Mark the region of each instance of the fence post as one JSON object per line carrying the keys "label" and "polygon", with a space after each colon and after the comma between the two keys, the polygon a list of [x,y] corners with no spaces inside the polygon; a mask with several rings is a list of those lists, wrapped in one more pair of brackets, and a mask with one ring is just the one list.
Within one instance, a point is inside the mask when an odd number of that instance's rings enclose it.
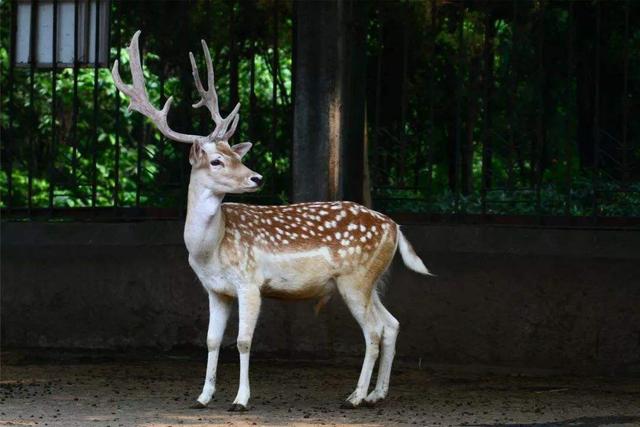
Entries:
{"label": "fence post", "polygon": [[276,174],[275,159],[277,135],[277,121],[278,117],[277,110],[278,107],[277,102],[278,91],[277,82],[279,71],[279,55],[278,51],[279,47],[278,38],[279,15],[278,6],[278,1],[274,0],[272,12],[273,16],[272,40],[273,56],[272,60],[273,64],[271,68],[272,75],[271,112],[271,129],[269,142],[271,154],[271,162],[270,166],[271,172],[271,183],[272,192],[275,194],[277,190],[276,185]]}
{"label": "fence post", "polygon": [[598,213],[598,197],[597,193],[600,140],[600,75],[601,33],[601,4],[598,0],[595,5],[596,9],[595,50],[594,66],[595,70],[594,74],[595,78],[594,99],[593,137],[593,154],[592,177],[591,183],[592,187],[592,218],[594,225],[597,221]]}
{"label": "fence post", "polygon": [[481,209],[483,215],[487,214],[487,191],[492,186],[492,182],[493,145],[492,124],[492,103],[494,79],[494,43],[495,31],[493,13],[490,4],[486,2],[483,53],[483,124],[482,147],[482,174],[481,197]]}
{"label": "fence post", "polygon": [[100,31],[100,16],[99,12],[100,4],[100,0],[96,0],[95,9],[95,30],[94,63],[94,76],[93,99],[93,120],[92,127],[93,129],[92,148],[92,202],[91,206],[95,208],[97,204],[97,164],[98,142],[98,130],[97,132],[99,110],[98,109],[99,69],[99,47],[100,39],[99,35]]}
{"label": "fence post", "polygon": [[629,58],[630,54],[629,49],[629,25],[630,5],[628,0],[626,0],[624,4],[624,48],[623,71],[623,84],[622,117],[622,178],[624,189],[628,190],[630,174],[630,161],[629,157],[631,149],[628,138],[629,99]]}
{"label": "fence post", "polygon": [[[565,167],[565,200],[564,213],[566,217],[571,217],[571,182],[572,178],[570,153],[572,136],[571,127],[570,107],[574,99],[570,84],[567,84],[567,107],[566,134],[564,147]],[[573,16],[573,6],[572,2],[568,2],[568,44],[567,48],[568,52],[567,67],[567,81],[570,82],[573,75],[573,37],[574,39],[573,28],[574,23]]]}
{"label": "fence post", "polygon": [[545,21],[546,3],[544,0],[540,2],[538,35],[537,60],[538,71],[536,79],[537,91],[536,126],[536,139],[535,150],[532,151],[534,170],[535,204],[538,221],[542,222],[542,185],[544,162],[544,155],[546,139],[546,124],[545,119],[546,97],[545,93],[546,87],[544,64],[545,60],[544,56],[545,38]]}
{"label": "fence post", "polygon": [[51,144],[48,169],[49,181],[49,208],[52,215],[54,206],[55,177],[56,169],[55,165],[56,161],[57,148],[56,133],[56,120],[57,88],[57,45],[58,39],[57,35],[58,31],[58,0],[53,0],[53,15],[52,38],[52,89],[51,112]]}
{"label": "fence post", "polygon": [[74,0],[74,23],[73,72],[73,84],[72,107],[72,134],[71,138],[72,150],[71,168],[72,172],[72,182],[74,187],[77,188],[77,158],[78,152],[77,126],[78,116],[78,102],[79,104],[78,93],[79,65],[78,57],[79,53],[78,38],[79,0]]}
{"label": "fence post", "polygon": [[8,127],[7,131],[8,135],[5,148],[6,149],[7,173],[7,184],[8,196],[6,202],[7,208],[10,212],[12,206],[13,192],[13,164],[12,149],[15,144],[15,136],[13,120],[14,114],[14,79],[15,77],[14,72],[15,64],[14,60],[16,44],[16,30],[17,8],[17,0],[11,1],[11,17],[10,40],[8,80],[8,89],[9,93],[7,110],[8,112]]}
{"label": "fence post", "polygon": [[460,213],[460,192],[461,176],[460,172],[461,168],[461,146],[462,120],[461,116],[462,102],[462,95],[464,88],[464,79],[463,68],[465,64],[464,26],[465,12],[465,6],[460,4],[460,19],[458,29],[458,49],[456,73],[457,87],[456,93],[455,118],[455,135],[454,158],[454,189],[453,187],[455,204],[454,207],[454,213]]}
{"label": "fence post", "polygon": [[[120,96],[120,91],[116,89],[115,94],[115,142],[114,165],[114,179],[113,200],[116,216],[117,216],[120,203],[120,157],[121,153],[120,140],[120,120],[121,115],[120,110],[120,105],[121,101]],[[115,36],[116,52],[116,59],[121,62],[121,42],[122,38],[121,36],[122,26],[118,20],[118,24],[115,30],[116,38]]]}

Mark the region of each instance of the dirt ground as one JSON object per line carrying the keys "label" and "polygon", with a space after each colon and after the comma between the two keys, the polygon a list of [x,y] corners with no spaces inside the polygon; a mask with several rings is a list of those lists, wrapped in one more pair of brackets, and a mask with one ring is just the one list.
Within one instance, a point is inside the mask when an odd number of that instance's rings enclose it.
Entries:
{"label": "dirt ground", "polygon": [[27,360],[4,352],[0,377],[0,425],[38,426],[113,426],[298,425],[351,425],[374,426],[399,425],[452,426],[640,426],[640,379],[583,378],[551,376],[533,377],[460,373],[400,364],[394,369],[390,393],[386,402],[376,408],[340,409],[341,400],[352,392],[360,369],[355,360],[342,363],[254,359],[251,368],[252,395],[249,412],[240,413],[227,412],[237,388],[238,363],[224,360],[219,368],[217,393],[207,409],[190,409],[200,390],[205,361],[194,357],[178,356],[151,359],[91,358],[74,357],[55,361]]}

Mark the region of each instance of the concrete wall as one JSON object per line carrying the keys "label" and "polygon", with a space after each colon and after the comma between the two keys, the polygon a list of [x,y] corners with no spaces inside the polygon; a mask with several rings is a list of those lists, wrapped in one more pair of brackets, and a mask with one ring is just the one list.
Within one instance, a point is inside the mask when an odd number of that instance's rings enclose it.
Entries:
{"label": "concrete wall", "polygon": [[[408,270],[396,259],[384,301],[402,323],[397,352],[401,358],[430,363],[506,366],[517,370],[535,367],[581,372],[620,373],[640,372],[640,231],[433,225],[404,227],[405,232],[436,278],[424,278]],[[182,239],[182,223],[157,221],[136,223],[2,223],[2,343],[3,347],[128,348],[204,345],[207,315],[206,296],[189,267]],[[253,345],[256,351],[295,354],[307,353],[317,357],[363,354],[363,341],[357,326],[337,296],[316,319],[312,310],[314,302],[266,302]],[[225,343],[234,346],[235,318],[226,334]]]}

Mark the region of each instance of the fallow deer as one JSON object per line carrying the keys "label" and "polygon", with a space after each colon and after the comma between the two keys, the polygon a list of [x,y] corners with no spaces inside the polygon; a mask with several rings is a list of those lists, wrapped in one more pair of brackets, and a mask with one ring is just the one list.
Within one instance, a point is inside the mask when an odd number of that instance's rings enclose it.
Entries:
{"label": "fallow deer", "polygon": [[[193,53],[189,53],[195,85],[202,99],[192,107],[207,107],[216,126],[212,133],[204,136],[184,134],[172,130],[166,119],[172,100],[171,96],[160,111],[148,101],[138,44],[139,31],[133,36],[128,50],[133,85],[124,84],[120,76],[116,59],[111,73],[118,89],[130,98],[130,108],[149,118],[163,135],[173,141],[192,144],[189,157],[191,168],[184,239],[189,255],[189,263],[208,294],[210,315],[207,336],[208,356],[204,386],[195,406],[206,407],[214,394],[219,350],[234,297],[238,299],[239,319],[237,346],[240,357],[240,382],[237,395],[230,410],[245,410],[250,396],[249,375],[249,352],[263,297],[286,299],[318,299],[321,305],[337,291],[342,297],[363,331],[366,345],[365,357],[356,389],[344,402],[347,407],[370,405],[386,398],[399,323],[382,304],[377,289],[381,276],[388,269],[398,247],[405,265],[418,273],[430,274],[394,221],[384,215],[352,202],[321,202],[274,206],[259,206],[222,202],[226,193],[242,193],[258,191],[263,177],[243,165],[242,159],[252,146],[246,141],[232,146],[227,143],[235,131],[239,118],[239,103],[225,119],[220,115],[210,54],[206,43],[202,41],[207,70],[207,90],[202,85]],[[382,347],[376,387],[367,394],[374,365]]]}

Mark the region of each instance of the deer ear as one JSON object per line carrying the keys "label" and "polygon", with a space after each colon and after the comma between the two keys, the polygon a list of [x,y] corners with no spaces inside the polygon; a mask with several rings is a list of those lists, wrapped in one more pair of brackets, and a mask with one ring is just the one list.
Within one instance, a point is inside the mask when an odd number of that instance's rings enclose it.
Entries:
{"label": "deer ear", "polygon": [[251,148],[252,147],[252,143],[248,142],[244,142],[235,145],[230,148],[241,158],[244,157]]}
{"label": "deer ear", "polygon": [[192,166],[194,166],[198,164],[202,161],[205,156],[205,152],[202,147],[201,144],[197,143],[193,143],[191,148],[190,151],[189,157],[189,161]]}

